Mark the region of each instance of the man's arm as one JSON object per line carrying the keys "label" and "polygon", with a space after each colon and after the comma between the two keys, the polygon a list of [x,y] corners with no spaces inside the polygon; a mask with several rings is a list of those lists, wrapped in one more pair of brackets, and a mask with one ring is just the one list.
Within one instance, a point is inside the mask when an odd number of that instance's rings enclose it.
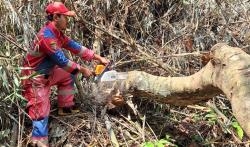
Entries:
{"label": "man's arm", "polygon": [[91,76],[92,74],[93,73],[86,68],[68,59],[64,54],[62,50],[58,46],[55,39],[53,38],[44,38],[40,43],[41,47],[45,53],[49,56],[52,61],[60,67],[64,69],[66,71],[74,75],[78,73],[79,72],[83,73],[84,76],[87,77]]}
{"label": "man's arm", "polygon": [[94,57],[94,53],[93,51],[89,49],[84,46],[83,46],[79,43],[75,41],[74,40],[69,38],[65,36],[64,42],[62,47],[68,50],[74,54],[77,55],[83,59],[87,61],[91,61]]}
{"label": "man's arm", "polygon": [[91,50],[85,47],[80,45],[80,44],[71,39],[67,37],[65,37],[65,42],[64,40],[65,44],[64,42],[63,47],[64,48],[79,56],[83,59],[87,61],[96,60],[100,61],[101,63],[106,65],[107,64],[109,63],[109,59],[108,61],[107,59],[96,54]]}

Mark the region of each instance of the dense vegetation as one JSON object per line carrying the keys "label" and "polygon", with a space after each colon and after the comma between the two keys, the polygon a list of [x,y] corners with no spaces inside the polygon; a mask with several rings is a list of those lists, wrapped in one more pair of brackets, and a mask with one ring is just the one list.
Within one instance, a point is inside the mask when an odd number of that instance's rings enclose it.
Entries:
{"label": "dense vegetation", "polygon": [[[181,76],[193,74],[201,68],[204,64],[201,59],[200,53],[207,53],[215,43],[225,42],[232,46],[242,47],[247,53],[249,49],[249,11],[250,5],[247,0],[236,1],[232,0],[213,0],[209,1],[195,0],[170,0],[166,1],[154,0],[104,0],[69,0],[64,4],[77,12],[77,17],[71,20],[66,34],[88,47],[93,48],[102,55],[114,61],[116,71],[142,70],[155,75],[168,76]],[[80,85],[85,91],[77,96],[77,100],[82,109],[82,113],[71,117],[58,117],[55,110],[56,106],[55,100],[56,92],[52,93],[51,99],[53,105],[50,120],[50,144],[58,146],[68,144],[76,145],[107,146],[117,146],[118,142],[120,146],[153,146],[153,144],[175,146],[245,146],[249,145],[248,137],[244,136],[241,128],[233,117],[229,103],[223,95],[216,96],[208,103],[183,108],[149,102],[142,99],[138,100],[128,101],[129,106],[111,111],[104,118],[101,113],[104,108],[93,103],[89,105],[86,100],[91,94],[90,84],[91,80],[80,81]],[[27,51],[31,46],[36,33],[46,23],[44,8],[49,1],[45,0],[38,1],[34,0],[0,0],[0,91],[0,143],[7,146],[26,145],[30,136],[31,125],[25,109],[26,100],[21,95],[20,79],[25,78],[19,76],[22,69],[22,61]],[[93,63],[85,63],[70,55],[74,60],[92,67]],[[114,138],[110,137],[110,132],[114,132]],[[111,129],[106,126],[112,125]]]}

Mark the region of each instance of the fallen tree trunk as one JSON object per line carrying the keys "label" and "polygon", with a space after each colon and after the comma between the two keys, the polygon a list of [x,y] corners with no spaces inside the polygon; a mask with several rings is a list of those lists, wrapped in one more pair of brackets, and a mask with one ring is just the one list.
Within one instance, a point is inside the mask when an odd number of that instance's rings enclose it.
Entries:
{"label": "fallen tree trunk", "polygon": [[[164,77],[156,76],[139,71],[134,71],[128,72],[127,77],[125,80],[118,81],[107,84],[107,82],[100,83],[103,91],[101,95],[107,98],[114,94],[114,88],[115,89],[119,89],[122,94],[129,93],[140,96],[147,97],[148,99],[152,99],[162,103],[166,103],[183,106],[200,102],[205,101],[221,93],[224,93],[231,103],[233,112],[238,121],[248,136],[250,136],[250,86],[249,88],[250,80],[250,56],[239,48],[229,46],[225,44],[217,44],[212,47],[210,55],[211,59],[200,71],[190,76],[182,77]],[[108,87],[113,89],[113,90],[107,90]],[[112,85],[110,87],[106,85]],[[106,88],[106,92],[103,88]]]}

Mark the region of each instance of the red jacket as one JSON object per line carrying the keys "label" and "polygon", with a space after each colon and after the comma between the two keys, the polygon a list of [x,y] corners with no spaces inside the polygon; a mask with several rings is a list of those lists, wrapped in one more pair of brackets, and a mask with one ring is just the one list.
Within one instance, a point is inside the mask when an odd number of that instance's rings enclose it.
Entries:
{"label": "red jacket", "polygon": [[24,63],[24,67],[30,67],[35,71],[41,74],[49,74],[53,67],[57,65],[62,68],[66,71],[72,74],[76,74],[78,71],[80,66],[76,63],[68,59],[64,54],[62,50],[62,48],[63,48],[79,56],[83,59],[88,61],[93,59],[94,55],[94,52],[83,46],[66,36],[60,31],[51,23],[48,23],[40,30],[35,39],[33,48],[29,50],[28,54],[26,56]]}

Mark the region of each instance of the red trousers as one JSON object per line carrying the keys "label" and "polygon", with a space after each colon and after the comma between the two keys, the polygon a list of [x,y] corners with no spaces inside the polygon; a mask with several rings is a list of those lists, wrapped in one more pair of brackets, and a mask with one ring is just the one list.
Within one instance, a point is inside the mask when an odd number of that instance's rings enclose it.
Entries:
{"label": "red trousers", "polygon": [[[73,100],[75,91],[74,86],[74,76],[69,73],[58,67],[55,67],[50,73],[48,76],[40,75],[31,78],[27,80],[24,80],[22,85],[24,90],[22,93],[24,97],[28,100],[28,105],[26,106],[30,109],[28,110],[30,117],[34,120],[41,119],[47,117],[48,117],[50,110],[50,102],[51,86],[57,85],[57,93],[58,107],[69,107],[73,105],[75,105],[74,104]],[[28,71],[24,72],[24,75],[31,74],[32,71]]]}
{"label": "red trousers", "polygon": [[[48,140],[48,118],[50,111],[50,100],[51,86],[56,85],[57,85],[57,92],[58,106],[61,107],[69,107],[73,105],[75,105],[74,104],[73,100],[75,91],[74,90],[74,76],[69,73],[58,67],[56,67],[46,76],[42,75],[38,75],[22,81],[23,90],[22,94],[28,101],[27,107],[28,109],[29,116],[31,117],[33,126],[32,133],[32,139],[35,140]],[[33,74],[31,73],[35,73],[34,71],[30,70],[23,70],[22,72],[22,76],[29,76]]]}

